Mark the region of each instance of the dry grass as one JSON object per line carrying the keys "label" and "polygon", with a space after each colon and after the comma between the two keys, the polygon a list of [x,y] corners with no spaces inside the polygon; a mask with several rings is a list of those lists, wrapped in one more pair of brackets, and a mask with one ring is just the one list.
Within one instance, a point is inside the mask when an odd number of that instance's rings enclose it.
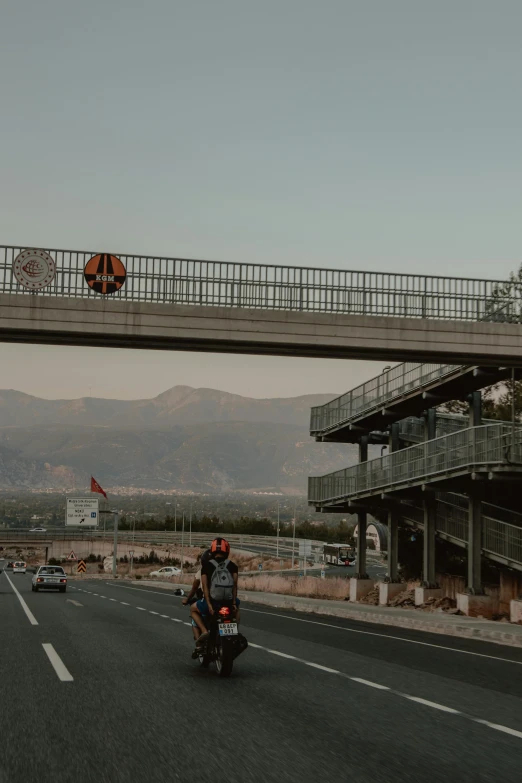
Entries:
{"label": "dry grass", "polygon": [[240,590],[250,590],[255,591],[332,600],[343,600],[349,595],[349,584],[347,579],[340,577],[335,577],[327,579],[322,579],[314,577],[295,577],[261,575],[257,576],[246,576],[241,578],[239,585]]}

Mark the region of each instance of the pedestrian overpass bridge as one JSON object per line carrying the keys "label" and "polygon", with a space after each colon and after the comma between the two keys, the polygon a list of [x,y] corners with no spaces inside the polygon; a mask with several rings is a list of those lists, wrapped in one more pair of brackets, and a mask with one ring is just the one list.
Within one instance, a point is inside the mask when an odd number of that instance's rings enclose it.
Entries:
{"label": "pedestrian overpass bridge", "polygon": [[[521,296],[517,284],[504,281],[293,267],[123,255],[114,256],[78,251],[0,246],[0,341],[51,344],[321,357],[426,361],[489,366],[522,366]],[[20,278],[20,253],[29,258],[31,250],[50,260],[52,270],[39,289]],[[102,293],[103,282],[93,286],[92,259],[113,259],[120,265],[113,293]],[[99,280],[116,278],[103,273]]]}

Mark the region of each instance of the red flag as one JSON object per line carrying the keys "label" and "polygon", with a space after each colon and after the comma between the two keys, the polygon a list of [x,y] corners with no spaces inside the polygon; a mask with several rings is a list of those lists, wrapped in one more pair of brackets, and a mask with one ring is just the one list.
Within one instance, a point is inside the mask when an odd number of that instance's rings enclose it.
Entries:
{"label": "red flag", "polygon": [[102,494],[107,500],[107,496],[105,492],[94,478],[94,477],[91,476],[91,492],[96,492]]}

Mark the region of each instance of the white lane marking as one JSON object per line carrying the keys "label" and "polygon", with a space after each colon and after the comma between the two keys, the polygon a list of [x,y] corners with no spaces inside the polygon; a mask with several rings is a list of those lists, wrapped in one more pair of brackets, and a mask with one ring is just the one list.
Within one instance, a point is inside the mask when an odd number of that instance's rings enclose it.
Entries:
{"label": "white lane marking", "polygon": [[55,650],[52,644],[44,643],[42,646],[46,653],[59,679],[63,682],[70,682],[74,679]]}
{"label": "white lane marking", "polygon": [[119,588],[120,589],[124,589],[143,592],[151,594],[155,594],[160,595],[167,597],[183,598],[185,596],[178,596],[174,595],[173,591],[167,590],[159,591],[151,589],[143,588],[139,588],[131,587],[119,584],[107,583],[106,582],[106,586]]}
{"label": "white lane marking", "polygon": [[103,599],[106,599],[106,596],[102,595],[97,596],[101,598]]}
{"label": "white lane marking", "polygon": [[66,602],[70,603],[78,607],[83,607],[83,604],[72,599],[66,599]]}
{"label": "white lane marking", "polygon": [[391,690],[388,686],[381,685],[381,684],[361,678],[355,677],[350,677],[351,680],[380,690]]}
{"label": "white lane marking", "polygon": [[183,621],[177,618],[171,618],[171,620],[178,623],[182,623]]}
{"label": "white lane marking", "polygon": [[112,598],[108,599],[113,602],[117,602],[117,599]]}
{"label": "white lane marking", "polygon": [[441,704],[437,703],[424,699],[420,697],[412,696],[404,694],[405,698],[412,701],[425,705],[444,712],[455,714],[460,714],[459,711]]}
{"label": "white lane marking", "polygon": [[341,674],[338,670],[324,666],[322,665],[307,661],[306,665],[314,668],[319,669],[328,673],[337,674]]}
{"label": "white lane marking", "polygon": [[191,623],[189,622],[184,622],[183,624],[187,626],[192,627]]}
{"label": "white lane marking", "polygon": [[[250,609],[242,606],[241,611],[257,613],[315,625],[323,626],[351,633],[374,636],[438,649],[446,650],[451,652],[464,654],[472,656],[490,659],[522,666],[522,661],[518,661],[511,659],[456,648],[399,637],[388,634],[381,633],[349,628],[328,623],[304,619],[276,613]],[[347,621],[356,620],[356,618],[346,618]]]}
{"label": "white lane marking", "polygon": [[126,602],[121,601],[120,603],[121,605],[130,606],[130,604]]}
{"label": "white lane marking", "polygon": [[480,719],[475,719],[475,722],[484,725],[488,727],[508,734],[514,736],[518,738],[522,738],[522,732],[518,731],[502,725],[493,723],[489,721]]}
{"label": "white lane marking", "polygon": [[169,619],[169,616],[164,614],[160,614],[162,615],[158,615],[162,618]]}
{"label": "white lane marking", "polygon": [[295,656],[291,655],[275,650],[267,648],[260,648],[265,650],[270,653],[287,659],[296,660]]}
{"label": "white lane marking", "polygon": [[9,576],[5,573],[7,579],[18,599],[31,625],[36,626],[38,625],[38,622],[33,614],[22,596],[11,580]]}
{"label": "white lane marking", "polygon": [[296,661],[303,664],[341,677],[348,680],[380,690],[387,691],[394,695],[446,713],[452,714],[518,738],[522,739],[522,732],[500,724],[496,724],[486,720],[477,718],[471,715],[432,701],[401,692],[375,682],[356,677],[351,676],[337,670],[317,664],[313,662],[283,653],[251,642],[249,646],[254,648],[263,650],[271,654]]}
{"label": "white lane marking", "polygon": [[137,609],[141,611],[148,611],[145,608],[137,606],[138,607],[134,607]]}
{"label": "white lane marking", "polygon": [[159,615],[159,613],[154,611],[149,611],[150,614],[155,615]]}

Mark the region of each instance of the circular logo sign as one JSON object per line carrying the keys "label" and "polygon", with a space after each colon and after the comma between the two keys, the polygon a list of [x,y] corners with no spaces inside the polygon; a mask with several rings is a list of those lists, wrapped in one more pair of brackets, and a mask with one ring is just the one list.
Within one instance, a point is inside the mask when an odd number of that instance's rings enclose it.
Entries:
{"label": "circular logo sign", "polygon": [[56,272],[56,266],[52,257],[47,253],[41,250],[23,250],[16,258],[13,263],[13,273],[19,284],[28,289],[37,290],[45,288],[51,283],[55,276]]}
{"label": "circular logo sign", "polygon": [[125,267],[119,258],[108,254],[98,254],[91,258],[87,263],[84,269],[85,280],[92,289],[98,293],[105,294],[111,294],[119,290],[125,282],[126,278],[126,271]]}

